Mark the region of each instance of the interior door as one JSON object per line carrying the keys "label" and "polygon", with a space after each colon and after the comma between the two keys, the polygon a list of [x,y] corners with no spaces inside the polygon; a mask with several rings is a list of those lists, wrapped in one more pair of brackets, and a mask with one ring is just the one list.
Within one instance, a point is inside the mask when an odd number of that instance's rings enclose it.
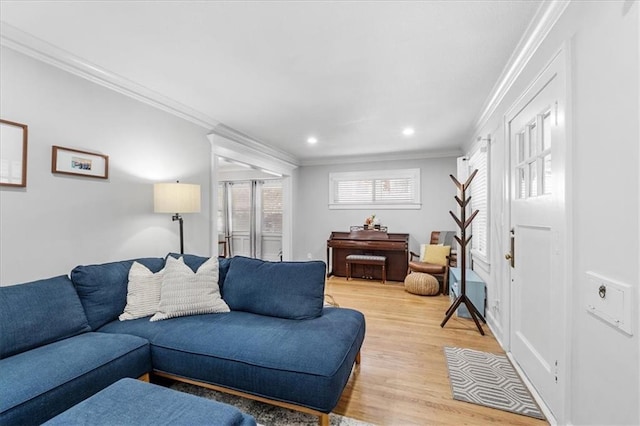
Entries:
{"label": "interior door", "polygon": [[563,364],[566,351],[565,315],[566,260],[565,239],[566,232],[565,213],[565,133],[564,129],[565,97],[565,77],[563,55],[559,55],[543,72],[507,116],[507,128],[510,153],[510,197],[511,251],[506,256],[511,262],[510,350],[514,358],[557,419],[563,417],[565,368]]}

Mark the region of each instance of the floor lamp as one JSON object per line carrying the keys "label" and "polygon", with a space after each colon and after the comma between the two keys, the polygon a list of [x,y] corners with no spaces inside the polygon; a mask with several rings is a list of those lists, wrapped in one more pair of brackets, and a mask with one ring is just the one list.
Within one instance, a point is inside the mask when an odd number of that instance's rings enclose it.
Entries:
{"label": "floor lamp", "polygon": [[200,212],[200,204],[201,199],[200,192],[200,185],[194,184],[185,184],[177,182],[175,183],[158,183],[154,184],[154,212],[159,213],[173,213],[172,221],[179,220],[180,238],[180,254],[184,254],[183,225],[182,213],[196,213]]}

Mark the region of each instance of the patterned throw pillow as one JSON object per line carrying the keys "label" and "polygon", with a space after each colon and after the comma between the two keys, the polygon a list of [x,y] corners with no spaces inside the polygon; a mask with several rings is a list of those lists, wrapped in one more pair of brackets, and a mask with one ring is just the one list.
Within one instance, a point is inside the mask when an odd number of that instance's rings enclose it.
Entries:
{"label": "patterned throw pillow", "polygon": [[221,297],[218,285],[218,257],[212,257],[200,266],[195,273],[185,264],[183,258],[177,259],[169,256],[166,261],[158,310],[149,321],[155,321],[183,316],[211,313],[230,312],[229,308]]}
{"label": "patterned throw pillow", "polygon": [[161,289],[164,273],[164,269],[154,274],[147,267],[136,261],[134,261],[129,271],[128,279],[127,298],[127,302],[123,312],[119,317],[120,321],[136,319],[152,315],[157,312],[161,293]]}

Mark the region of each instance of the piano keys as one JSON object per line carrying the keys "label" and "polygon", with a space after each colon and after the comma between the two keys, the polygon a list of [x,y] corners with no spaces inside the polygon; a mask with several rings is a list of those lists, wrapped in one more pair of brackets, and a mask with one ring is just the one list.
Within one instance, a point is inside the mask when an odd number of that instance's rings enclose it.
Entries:
{"label": "piano keys", "polygon": [[[332,232],[327,242],[327,254],[328,276],[334,275],[346,277],[346,256],[353,254],[387,256],[387,280],[403,282],[407,272],[409,248],[409,234],[391,233],[375,230],[353,230],[349,232]],[[374,268],[363,265],[354,265],[352,272],[352,277],[357,278],[363,276],[367,276],[377,280],[381,280],[381,268]]]}

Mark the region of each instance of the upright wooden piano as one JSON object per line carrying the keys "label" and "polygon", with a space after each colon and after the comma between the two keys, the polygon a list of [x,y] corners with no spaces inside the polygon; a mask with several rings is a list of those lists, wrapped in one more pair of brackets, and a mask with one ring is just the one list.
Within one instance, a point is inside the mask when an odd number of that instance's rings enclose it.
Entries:
{"label": "upright wooden piano", "polygon": [[[358,229],[347,232],[332,232],[330,237],[327,241],[327,255],[328,275],[346,276],[346,256],[353,254],[387,256],[387,279],[393,281],[404,281],[407,272],[408,262],[408,256],[409,234],[392,233],[376,230],[362,230]],[[381,268],[369,268],[365,271],[366,266],[360,265],[354,265],[352,272],[352,277],[370,276],[374,279],[381,279]]]}

